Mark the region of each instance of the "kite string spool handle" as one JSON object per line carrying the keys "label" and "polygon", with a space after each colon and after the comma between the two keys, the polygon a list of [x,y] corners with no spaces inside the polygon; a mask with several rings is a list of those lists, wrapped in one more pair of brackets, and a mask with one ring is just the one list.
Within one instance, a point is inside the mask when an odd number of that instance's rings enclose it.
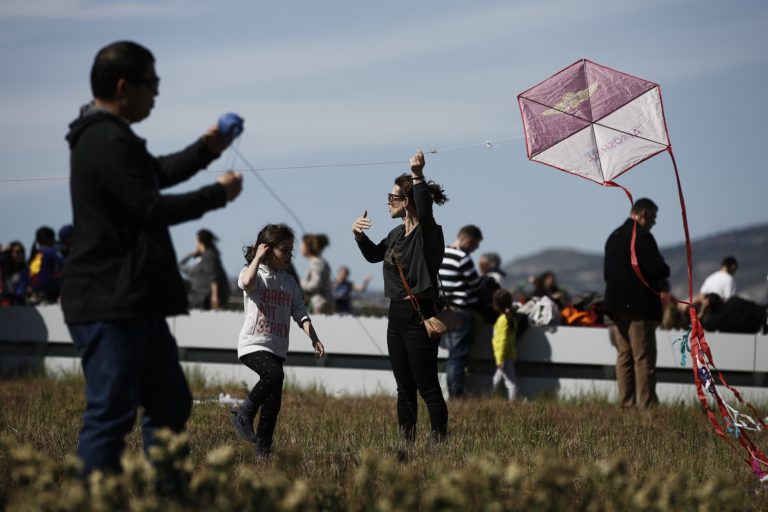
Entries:
{"label": "kite string spool handle", "polygon": [[242,133],[244,129],[244,119],[237,114],[230,112],[231,113],[226,113],[221,116],[218,121],[218,130],[224,137],[226,142],[230,143]]}

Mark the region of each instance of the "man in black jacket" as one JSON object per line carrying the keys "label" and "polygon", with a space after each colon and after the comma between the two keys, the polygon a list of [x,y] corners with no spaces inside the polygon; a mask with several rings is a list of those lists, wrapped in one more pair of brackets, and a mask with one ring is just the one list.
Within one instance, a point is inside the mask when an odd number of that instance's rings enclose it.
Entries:
{"label": "man in black jacket", "polygon": [[91,72],[92,102],[81,109],[80,117],[71,123],[67,138],[71,152],[71,194],[73,213],[73,249],[65,264],[61,297],[63,311],[86,378],[86,405],[78,448],[86,474],[94,470],[118,471],[125,435],[132,429],[139,404],[143,407],[142,424],[145,450],[154,442],[154,432],[160,428],[183,429],[191,410],[191,395],[179,363],[176,344],[164,317],[187,313],[187,298],[169,233],[169,226],[200,217],[206,212],[223,206],[241,192],[241,175],[230,171],[220,176],[216,183],[185,194],[161,195],[160,190],[188,179],[220,155],[228,143],[216,127],[208,130],[202,137],[182,151],[163,157],[153,157],[129,126],[148,117],[158,93],[159,79],[155,73],[154,56],[145,48],[133,42],[115,42],[98,51]]}
{"label": "man in black jacket", "polygon": [[[664,288],[671,271],[660,254],[655,239],[649,232],[656,222],[658,207],[651,199],[643,198],[637,200],[632,207],[630,217],[608,237],[605,247],[604,274],[606,285],[604,300],[604,310],[614,322],[611,334],[618,350],[616,369],[620,406],[631,407],[637,404],[643,407],[649,407],[659,402],[655,391],[656,379],[656,363],[657,353],[655,331],[662,318],[662,308],[659,294]],[[634,232],[635,236],[634,248],[640,273],[647,284],[643,283],[631,264],[631,249]]]}

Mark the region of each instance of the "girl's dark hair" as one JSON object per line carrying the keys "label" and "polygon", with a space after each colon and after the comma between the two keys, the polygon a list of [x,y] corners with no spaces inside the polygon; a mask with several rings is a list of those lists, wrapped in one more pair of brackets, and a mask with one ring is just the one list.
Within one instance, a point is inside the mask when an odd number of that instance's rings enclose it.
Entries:
{"label": "girl's dark hair", "polygon": [[258,246],[263,243],[268,245],[271,248],[289,239],[293,240],[295,237],[291,228],[284,224],[268,224],[262,228],[257,237],[256,241],[253,245],[243,247],[244,256],[247,264],[250,264],[255,256]]}
{"label": "girl's dark hair", "polygon": [[[413,193],[413,179],[411,175],[404,173],[397,177],[394,183],[400,187],[402,194],[406,195],[412,204],[414,200]],[[442,186],[430,179],[427,183],[428,192],[431,196],[434,203],[438,205],[442,205],[449,200],[445,194]]]}
{"label": "girl's dark hair", "polygon": [[91,71],[90,79],[93,96],[100,99],[111,100],[116,90],[118,80],[121,78],[134,83],[141,81],[150,65],[154,64],[155,60],[151,52],[143,46],[131,41],[119,41],[102,48],[96,55]]}
{"label": "girl's dark hair", "polygon": [[325,248],[329,245],[329,241],[328,237],[324,234],[305,234],[302,239],[310,255],[315,256],[319,256]]}
{"label": "girl's dark hair", "polygon": [[211,250],[218,252],[218,249],[215,242],[218,242],[218,238],[211,231],[207,229],[202,229],[197,232],[197,239],[206,249]]}
{"label": "girl's dark hair", "polygon": [[501,312],[511,309],[512,305],[512,294],[507,290],[502,288],[495,291],[492,296],[492,302],[495,309]]}

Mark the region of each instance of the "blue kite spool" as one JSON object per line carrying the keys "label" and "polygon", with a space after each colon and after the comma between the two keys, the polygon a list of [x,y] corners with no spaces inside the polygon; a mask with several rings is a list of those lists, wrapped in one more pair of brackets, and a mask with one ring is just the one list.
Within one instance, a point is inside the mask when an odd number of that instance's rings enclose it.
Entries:
{"label": "blue kite spool", "polygon": [[243,132],[244,126],[244,120],[239,115],[229,112],[231,113],[226,113],[221,116],[218,121],[218,130],[224,135],[226,142],[231,142]]}

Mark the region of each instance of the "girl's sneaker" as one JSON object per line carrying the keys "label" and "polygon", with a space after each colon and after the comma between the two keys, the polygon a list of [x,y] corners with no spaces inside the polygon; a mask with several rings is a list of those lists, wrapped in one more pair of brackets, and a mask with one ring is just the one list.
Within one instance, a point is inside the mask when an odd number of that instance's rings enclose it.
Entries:
{"label": "girl's sneaker", "polygon": [[249,422],[247,418],[237,409],[231,409],[231,421],[238,435],[243,439],[254,444],[256,441],[256,436],[253,427],[252,421]]}

